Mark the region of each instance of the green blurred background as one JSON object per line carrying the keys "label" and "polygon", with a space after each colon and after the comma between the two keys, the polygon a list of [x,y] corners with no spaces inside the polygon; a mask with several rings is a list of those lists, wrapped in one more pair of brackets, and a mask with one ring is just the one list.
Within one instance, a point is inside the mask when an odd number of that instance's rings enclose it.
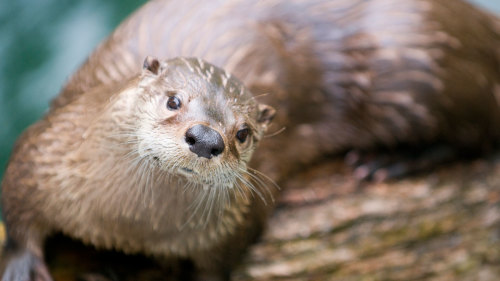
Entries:
{"label": "green blurred background", "polygon": [[[100,41],[104,38],[129,14],[146,1],[142,0],[113,0],[109,1],[91,0],[17,0],[0,2],[0,180],[2,176],[14,141],[26,127],[41,117],[46,110],[50,101],[58,92],[68,77],[73,73]],[[470,0],[495,12],[500,14],[500,0]]]}

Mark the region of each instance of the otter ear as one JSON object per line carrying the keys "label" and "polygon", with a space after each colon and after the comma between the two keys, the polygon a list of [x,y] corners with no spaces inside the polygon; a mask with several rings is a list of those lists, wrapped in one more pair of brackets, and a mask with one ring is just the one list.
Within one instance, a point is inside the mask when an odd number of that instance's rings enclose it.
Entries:
{"label": "otter ear", "polygon": [[276,112],[274,108],[268,105],[263,104],[259,104],[258,107],[259,114],[258,115],[257,122],[262,125],[260,126],[267,127],[274,117]]}
{"label": "otter ear", "polygon": [[157,58],[149,56],[147,56],[144,61],[143,66],[143,72],[149,72],[155,75],[158,75],[160,71],[160,63]]}

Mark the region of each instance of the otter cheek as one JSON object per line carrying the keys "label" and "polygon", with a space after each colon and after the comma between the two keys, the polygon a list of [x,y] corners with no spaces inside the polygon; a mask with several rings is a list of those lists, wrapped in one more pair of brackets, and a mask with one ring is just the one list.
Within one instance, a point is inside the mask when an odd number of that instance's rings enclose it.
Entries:
{"label": "otter cheek", "polygon": [[243,161],[245,165],[245,170],[246,168],[246,164],[250,161],[253,154],[253,149],[246,149],[246,150],[242,152],[240,156]]}

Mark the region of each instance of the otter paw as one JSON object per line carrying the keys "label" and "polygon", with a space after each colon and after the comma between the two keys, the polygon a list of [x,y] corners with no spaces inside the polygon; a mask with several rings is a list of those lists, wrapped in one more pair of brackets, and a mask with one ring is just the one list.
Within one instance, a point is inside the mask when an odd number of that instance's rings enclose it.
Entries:
{"label": "otter paw", "polygon": [[30,252],[26,251],[19,254],[14,254],[10,256],[6,264],[4,272],[1,280],[4,281],[53,281],[53,280],[44,261]]}

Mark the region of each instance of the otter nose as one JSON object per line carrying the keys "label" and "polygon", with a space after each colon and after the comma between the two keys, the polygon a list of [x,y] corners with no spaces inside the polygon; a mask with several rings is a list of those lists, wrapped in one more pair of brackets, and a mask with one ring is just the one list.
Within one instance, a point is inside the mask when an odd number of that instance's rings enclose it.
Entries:
{"label": "otter nose", "polygon": [[204,125],[198,124],[188,129],[185,135],[185,140],[189,145],[191,151],[196,154],[200,157],[204,157],[209,159],[222,153],[224,149],[224,142],[220,134],[216,131]]}

